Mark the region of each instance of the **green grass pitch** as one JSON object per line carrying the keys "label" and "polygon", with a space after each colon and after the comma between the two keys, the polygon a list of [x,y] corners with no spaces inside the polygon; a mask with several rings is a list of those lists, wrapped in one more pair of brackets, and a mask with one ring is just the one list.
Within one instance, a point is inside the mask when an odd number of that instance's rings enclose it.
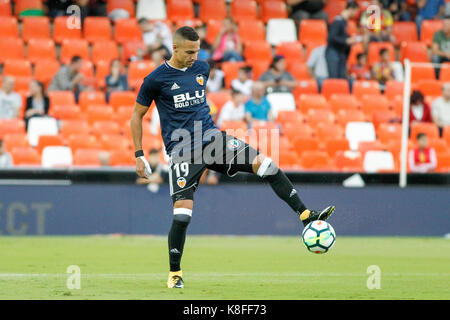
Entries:
{"label": "green grass pitch", "polygon": [[[0,237],[0,299],[450,299],[450,240],[441,238],[365,237],[342,237],[338,235],[336,244],[328,254],[316,255],[308,252],[298,237],[188,236],[182,264],[186,289],[177,290],[165,288],[168,269],[167,238],[158,236],[90,236],[68,237]],[[66,271],[69,265],[78,265],[81,271],[81,289],[69,290],[66,285],[68,275]],[[367,267],[376,264],[381,270],[381,288],[369,290],[366,285],[368,277]]]}

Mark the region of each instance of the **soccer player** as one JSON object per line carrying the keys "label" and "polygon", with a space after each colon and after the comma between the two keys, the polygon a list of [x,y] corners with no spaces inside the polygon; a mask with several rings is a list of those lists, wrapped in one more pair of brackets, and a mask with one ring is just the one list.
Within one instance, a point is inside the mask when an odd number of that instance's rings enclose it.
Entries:
{"label": "soccer player", "polygon": [[197,55],[200,49],[200,38],[193,28],[184,26],[176,30],[173,37],[173,54],[170,60],[166,61],[145,78],[139,92],[131,120],[131,129],[134,142],[137,174],[142,178],[151,175],[151,170],[142,150],[142,119],[152,102],[155,101],[160,118],[162,136],[169,159],[169,179],[170,193],[173,203],[173,220],[168,237],[170,270],[167,284],[168,288],[184,288],[180,264],[184,246],[187,228],[192,217],[193,197],[201,175],[207,168],[230,176],[243,172],[256,174],[271,185],[276,194],[290,206],[305,225],[314,220],[326,220],[334,211],[334,206],[330,206],[320,211],[310,210],[304,205],[290,181],[271,159],[241,140],[218,130],[211,118],[206,98],[206,84],[209,74],[209,66],[207,62],[197,60]]}

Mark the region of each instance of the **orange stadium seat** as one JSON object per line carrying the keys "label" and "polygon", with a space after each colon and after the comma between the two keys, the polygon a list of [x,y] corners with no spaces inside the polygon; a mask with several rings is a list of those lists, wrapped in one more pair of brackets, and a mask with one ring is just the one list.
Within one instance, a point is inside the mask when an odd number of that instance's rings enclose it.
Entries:
{"label": "orange stadium seat", "polygon": [[438,153],[446,153],[450,151],[449,148],[449,147],[444,139],[438,138],[432,138],[434,139],[429,139],[429,146],[435,150],[437,154]]}
{"label": "orange stadium seat", "polygon": [[111,150],[121,150],[122,152],[130,147],[130,141],[125,137],[120,134],[100,133],[100,141],[102,149],[110,151]]}
{"label": "orange stadium seat", "polygon": [[292,63],[288,64],[288,68],[287,69],[292,75],[296,80],[307,80],[311,78],[310,74],[307,67],[306,63],[300,62],[296,63]]}
{"label": "orange stadium seat", "polygon": [[218,112],[227,101],[231,100],[231,93],[227,91],[220,91],[218,92],[211,92],[207,94],[207,98],[209,99],[217,106],[218,110]]}
{"label": "orange stadium seat", "polygon": [[436,170],[437,172],[448,173],[450,172],[450,152],[446,153],[443,153],[437,154],[437,166]]}
{"label": "orange stadium seat", "polygon": [[299,42],[304,43],[313,42],[327,44],[327,37],[328,31],[326,22],[322,20],[309,19],[305,19],[300,22],[299,37]]}
{"label": "orange stadium seat", "polygon": [[416,83],[421,80],[435,80],[435,72],[432,64],[431,63],[427,65],[413,66],[411,68],[411,83],[415,84]]}
{"label": "orange stadium seat", "polygon": [[248,127],[246,122],[242,121],[223,121],[222,126],[221,124],[221,129],[224,130],[236,131],[238,130],[247,131],[247,129]]}
{"label": "orange stadium seat", "polygon": [[[328,122],[322,122],[317,125],[315,133],[317,138],[322,141],[328,140],[331,139],[339,139],[344,138],[344,128],[340,124],[336,124]],[[334,115],[333,113],[331,117],[330,114],[324,114],[325,117],[328,116],[334,121]],[[315,110],[318,111],[323,111],[321,110]]]}
{"label": "orange stadium seat", "polygon": [[87,121],[83,120],[63,120],[62,123],[60,132],[59,132],[64,139],[68,139],[73,135],[86,135],[90,133],[90,128]]}
{"label": "orange stadium seat", "polygon": [[331,110],[327,109],[318,109],[312,108],[307,111],[306,116],[307,123],[311,125],[312,127],[316,127],[320,125],[321,124],[326,124],[327,126],[331,124],[334,124],[335,120],[335,116],[333,112]]}
{"label": "orange stadium seat", "polygon": [[69,136],[68,141],[68,145],[72,150],[73,153],[75,153],[77,149],[96,149],[101,147],[101,143],[97,140],[95,136],[87,133],[73,133]]}
{"label": "orange stadium seat", "polygon": [[389,110],[390,103],[388,99],[383,95],[379,94],[368,94],[363,96],[361,100],[361,109],[365,114],[366,116],[371,117],[375,111],[384,111]]}
{"label": "orange stadium seat", "polygon": [[264,23],[267,23],[270,19],[277,18],[288,18],[287,9],[286,5],[284,2],[271,0],[268,0],[261,3],[260,4],[261,19],[262,19]]}
{"label": "orange stadium seat", "polygon": [[245,43],[244,54],[245,59],[248,60],[254,61],[255,60],[262,60],[267,62],[271,62],[272,58],[272,53],[270,44],[265,41],[250,41]]}
{"label": "orange stadium seat", "polygon": [[380,125],[384,123],[388,123],[393,120],[398,118],[397,117],[397,113],[391,110],[375,110],[372,115],[372,121],[376,129],[379,125]]}
{"label": "orange stadium seat", "polygon": [[72,150],[74,154],[74,158],[73,162],[74,166],[96,167],[100,166],[99,158],[99,154],[103,151],[99,149],[77,149],[76,151]]}
{"label": "orange stadium seat", "polygon": [[28,137],[26,133],[9,133],[11,134],[6,134],[2,137],[6,150],[9,151],[13,149],[11,148],[18,147],[26,147],[26,148],[30,147]]}
{"label": "orange stadium seat", "polygon": [[423,20],[421,26],[421,28],[420,41],[426,43],[428,47],[429,46],[431,45],[434,35],[437,31],[441,30],[443,26],[443,21],[441,20]]}
{"label": "orange stadium seat", "polygon": [[119,150],[112,150],[110,153],[110,165],[113,166],[135,166],[135,160],[131,154],[130,156],[130,152],[128,152],[124,153],[123,151]]}
{"label": "orange stadium seat", "polygon": [[173,0],[167,2],[167,18],[173,21],[177,21],[183,19],[193,19],[194,17],[194,10],[193,5],[191,0]]}
{"label": "orange stadium seat", "polygon": [[402,117],[403,113],[403,96],[396,96],[393,101],[392,108],[394,112],[395,112],[398,117]]}
{"label": "orange stadium seat", "polygon": [[206,40],[210,43],[213,44],[215,41],[219,33],[223,26],[223,20],[219,20],[209,19],[207,22]]}
{"label": "orange stadium seat", "polygon": [[324,151],[305,151],[302,155],[300,159],[301,166],[305,169],[309,170],[328,171],[334,171],[334,163],[329,157],[328,153]]}
{"label": "orange stadium seat", "polygon": [[447,143],[450,148],[450,126],[448,125],[449,126],[445,126],[443,130],[442,137]]}
{"label": "orange stadium seat", "polygon": [[32,74],[31,63],[30,61],[22,59],[9,59],[5,61],[3,71],[3,75],[8,75],[16,77],[19,76],[27,77],[31,77]]}
{"label": "orange stadium seat", "polygon": [[298,81],[298,85],[297,86],[293,91],[294,97],[298,97],[302,94],[317,94],[318,92],[318,88],[317,81],[314,79],[311,79],[307,80],[302,80]]}
{"label": "orange stadium seat", "polygon": [[310,109],[328,109],[329,105],[326,99],[323,95],[319,94],[302,94],[298,97],[297,101],[298,103],[298,109],[304,113],[305,113]]}
{"label": "orange stadium seat", "polygon": [[440,72],[440,76],[439,80],[447,82],[448,81],[450,81],[450,63],[444,63],[441,68]]}
{"label": "orange stadium seat", "polygon": [[25,133],[25,124],[23,120],[21,119],[0,119],[0,137],[4,136],[5,134],[16,133]]}
{"label": "orange stadium seat", "polygon": [[242,20],[239,22],[239,26],[238,33],[240,37],[242,42],[255,41],[265,41],[266,37],[266,35],[264,25],[262,21],[258,20]]}
{"label": "orange stadium seat", "polygon": [[0,36],[3,38],[9,38],[7,37],[13,38],[17,38],[19,35],[17,18],[13,17],[6,17],[0,16]]}
{"label": "orange stadium seat", "polygon": [[299,168],[299,157],[293,152],[292,151],[280,150],[279,157],[279,167],[285,170],[288,169],[295,169]]}
{"label": "orange stadium seat", "polygon": [[299,155],[306,151],[319,150],[319,139],[315,138],[309,138],[302,136],[298,135],[300,136],[294,138],[293,142],[293,146],[295,150],[295,152]]}
{"label": "orange stadium seat", "polygon": [[68,64],[73,56],[77,55],[81,57],[82,59],[89,60],[89,44],[86,40],[82,39],[68,39],[63,41],[61,49],[61,53],[60,60],[63,64]]}
{"label": "orange stadium seat", "polygon": [[396,96],[402,96],[403,94],[404,86],[404,82],[389,80],[386,83],[385,93],[384,93],[387,98],[392,101]]}
{"label": "orange stadium seat", "polygon": [[328,20],[330,24],[333,22],[334,18],[338,15],[345,9],[346,5],[346,0],[335,0],[333,1],[328,1],[325,6],[324,10],[328,15]]}
{"label": "orange stadium seat", "polygon": [[128,107],[130,106],[134,107],[136,99],[136,94],[135,96],[134,92],[128,91],[116,91],[118,92],[113,92],[111,93],[109,102],[114,109],[115,111],[119,110],[119,108],[123,106]]}
{"label": "orange stadium seat", "polygon": [[401,124],[382,123],[377,127],[376,131],[377,137],[381,142],[385,144],[389,141],[394,140],[400,141],[402,133],[402,128]]}
{"label": "orange stadium seat", "polygon": [[252,72],[253,80],[258,80],[263,73],[268,70],[270,65],[270,61],[264,60],[251,60],[247,62],[251,67],[252,68]]}
{"label": "orange stadium seat", "polygon": [[34,78],[39,81],[43,82],[46,86],[48,84],[59,69],[60,67],[60,63],[56,60],[36,60],[35,66],[34,69]]}
{"label": "orange stadium seat", "polygon": [[22,17],[22,39],[27,42],[31,39],[40,39],[42,38],[47,39],[51,39],[50,28],[50,22],[48,17],[37,17],[39,16],[34,17],[30,16],[31,17]]}
{"label": "orange stadium seat", "polygon": [[337,152],[342,151],[350,150],[349,141],[345,138],[336,138],[332,137],[325,140],[324,145],[325,143],[325,149],[330,156],[334,157]]}
{"label": "orange stadium seat", "polygon": [[24,44],[22,39],[16,38],[0,38],[0,63],[5,63],[3,62],[7,59],[23,59],[24,57]]}
{"label": "orange stadium seat", "polygon": [[81,112],[79,106],[75,105],[55,105],[51,107],[49,111],[49,115],[59,120],[78,120],[82,119],[84,115]]}
{"label": "orange stadium seat", "polygon": [[[81,28],[68,28],[68,25],[71,25],[73,18],[60,16],[55,18],[53,24],[53,38],[56,43],[61,43],[66,39],[80,39],[82,35],[81,32]],[[72,19],[69,22],[68,19]]]}
{"label": "orange stadium seat", "polygon": [[362,80],[358,80],[353,83],[353,94],[358,100],[362,99],[363,95],[368,94],[380,94],[379,85],[380,84],[376,81],[372,80],[366,81]]}
{"label": "orange stadium seat", "polygon": [[328,100],[334,94],[350,94],[350,91],[348,81],[344,79],[333,79],[329,78],[331,79],[325,79],[322,85],[322,89],[321,92]]}
{"label": "orange stadium seat", "polygon": [[279,122],[282,126],[283,127],[286,123],[290,123],[291,122],[300,124],[304,122],[305,121],[304,117],[302,113],[296,110],[297,111],[288,111],[282,110],[278,112],[277,117],[277,122]]}
{"label": "orange stadium seat", "polygon": [[27,57],[32,63],[36,63],[39,60],[56,60],[56,53],[54,41],[52,39],[38,38],[37,39],[33,38],[28,41]]}
{"label": "orange stadium seat", "polygon": [[389,42],[371,42],[369,43],[368,52],[368,63],[371,67],[372,66],[381,60],[380,55],[379,53],[381,49],[387,49],[390,55],[390,61],[395,61],[395,50],[393,44]]}
{"label": "orange stadium seat", "polygon": [[104,91],[83,91],[80,93],[79,100],[79,105],[82,112],[86,111],[90,105],[102,105],[106,103]]}
{"label": "orange stadium seat", "polygon": [[184,19],[173,20],[173,21],[175,24],[175,30],[183,26],[189,26],[193,28],[195,28],[203,25],[205,23],[199,19],[194,18],[192,19],[186,19],[182,18]]}
{"label": "orange stadium seat", "polygon": [[349,122],[354,121],[365,121],[365,116],[363,112],[359,110],[351,109],[342,109],[344,110],[339,110],[336,115],[337,122],[344,126]]}
{"label": "orange stadium seat", "polygon": [[130,62],[129,66],[128,75],[128,83],[130,88],[135,88],[136,84],[137,81],[143,79],[156,68],[152,61],[137,61],[135,62]]}
{"label": "orange stadium seat", "polygon": [[116,121],[122,126],[126,124],[130,121],[134,108],[134,106],[121,106],[116,109],[115,108],[116,114]]}
{"label": "orange stadium seat", "polygon": [[12,14],[12,10],[10,0],[0,0],[0,16],[11,16]]}
{"label": "orange stadium seat", "polygon": [[362,43],[354,43],[356,44],[351,45],[349,55],[347,61],[347,66],[350,67],[355,64],[357,63],[357,55],[361,53],[364,53],[364,47]]}
{"label": "orange stadium seat", "polygon": [[199,15],[199,19],[205,22],[209,20],[209,19],[222,20],[226,18],[227,14],[227,10],[226,5],[224,1],[203,1],[201,5],[200,4]]}
{"label": "orange stadium seat", "polygon": [[400,60],[402,63],[404,59],[408,59],[412,62],[429,62],[429,59],[426,44],[421,42],[405,42],[401,44],[400,53]]}
{"label": "orange stadium seat", "polygon": [[16,147],[11,150],[11,157],[12,155],[14,165],[18,165],[29,166],[27,165],[37,166],[41,164],[41,159],[39,154],[37,150],[32,148],[22,147]]}
{"label": "orange stadium seat", "polygon": [[345,151],[337,151],[334,158],[336,167],[341,171],[348,172],[362,172],[364,171],[363,166],[363,159],[360,153],[357,153]]}
{"label": "orange stadium seat", "polygon": [[120,128],[118,124],[114,121],[98,121],[93,124],[92,129],[93,134],[98,138],[100,138],[103,134],[112,135],[110,134],[119,135],[120,133]]}
{"label": "orange stadium seat", "polygon": [[117,45],[114,41],[97,41],[93,43],[92,48],[92,59],[91,59],[94,64],[96,64],[100,61],[105,61],[109,62],[115,59],[119,59],[119,51]]}
{"label": "orange stadium seat", "polygon": [[330,105],[332,110],[336,113],[340,110],[346,109],[350,109],[357,110],[359,105],[358,101],[353,95],[349,94],[332,94],[328,101]]}
{"label": "orange stadium seat", "polygon": [[302,123],[292,122],[287,122],[289,123],[285,123],[285,125],[282,129],[282,135],[286,137],[292,142],[298,137],[311,138],[314,136],[314,132],[315,130],[308,124],[301,122]]}
{"label": "orange stadium seat", "polygon": [[114,30],[114,37],[115,41],[121,44],[134,41],[141,42],[142,40],[142,33],[137,22],[137,19],[131,18],[129,19],[120,19],[115,21]]}
{"label": "orange stadium seat", "polygon": [[254,20],[258,19],[258,9],[255,1],[249,0],[247,1],[235,1],[231,2],[231,15],[235,20],[239,22],[242,21]]}
{"label": "orange stadium seat", "polygon": [[[33,79],[32,77],[26,76],[16,76],[15,79],[15,84],[14,89],[23,96],[24,93],[26,97],[29,90],[30,84]],[[21,106],[24,107],[24,106],[25,105]],[[25,102],[24,100],[23,103]]]}
{"label": "orange stadium seat", "polygon": [[137,50],[140,49],[144,50],[145,46],[141,39],[138,41],[132,41],[126,42],[122,44],[122,50],[121,59],[122,63],[127,64],[129,63],[131,57],[133,56],[137,56]]}
{"label": "orange stadium seat", "polygon": [[65,145],[65,141],[63,139],[60,135],[40,135],[38,139],[38,143],[36,147],[37,151],[41,154],[42,154],[43,149],[48,146],[63,146]]}
{"label": "orange stadium seat", "polygon": [[279,55],[283,55],[285,58],[288,66],[299,62],[304,60],[303,53],[303,49],[302,45],[298,42],[283,42],[285,43],[281,43],[276,46],[276,54]]}
{"label": "orange stadium seat", "polygon": [[437,126],[433,123],[411,123],[410,139],[416,139],[417,134],[420,133],[425,133],[428,137],[429,139],[438,138],[439,138],[439,131]]}
{"label": "orange stadium seat", "polygon": [[113,10],[120,9],[126,10],[131,18],[135,17],[135,10],[136,12],[135,6],[132,0],[108,0],[107,3],[107,14],[109,15]]}
{"label": "orange stadium seat", "polygon": [[224,72],[225,80],[225,88],[227,89],[231,88],[231,84],[232,80],[236,79],[238,75],[238,72],[240,68],[246,65],[246,63],[244,62],[223,62],[221,66],[222,71]]}
{"label": "orange stadium seat", "polygon": [[72,105],[76,104],[75,101],[74,93],[71,91],[49,91],[48,94],[50,101],[50,108],[51,108],[56,105]]}
{"label": "orange stadium seat", "polygon": [[85,18],[83,28],[84,34],[84,38],[88,41],[92,43],[102,40],[111,40],[111,27],[110,20],[105,17],[89,17],[89,16]]}
{"label": "orange stadium seat", "polygon": [[16,16],[19,16],[23,11],[33,9],[43,9],[43,1],[41,0],[16,0],[15,3],[15,12]]}
{"label": "orange stadium seat", "polygon": [[438,80],[419,80],[417,83],[417,89],[421,91],[425,96],[440,96],[442,92],[442,82]]}
{"label": "orange stadium seat", "polygon": [[396,21],[393,26],[392,31],[393,36],[394,35],[397,46],[407,42],[416,42],[418,41],[416,24],[413,22],[406,22]]}
{"label": "orange stadium seat", "polygon": [[87,119],[90,125],[98,121],[114,121],[115,119],[114,111],[112,107],[107,105],[90,105],[87,110]]}

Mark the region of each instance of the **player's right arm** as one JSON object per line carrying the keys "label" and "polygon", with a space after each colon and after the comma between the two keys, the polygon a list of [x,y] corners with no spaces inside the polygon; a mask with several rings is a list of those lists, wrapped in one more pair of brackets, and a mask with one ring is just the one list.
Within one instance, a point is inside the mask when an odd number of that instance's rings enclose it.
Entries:
{"label": "player's right arm", "polygon": [[[134,146],[135,152],[141,150],[142,150],[142,120],[149,108],[140,104],[136,102],[131,119],[130,124]],[[145,162],[140,157],[136,157],[136,171],[139,176],[143,178],[146,177],[145,172]]]}

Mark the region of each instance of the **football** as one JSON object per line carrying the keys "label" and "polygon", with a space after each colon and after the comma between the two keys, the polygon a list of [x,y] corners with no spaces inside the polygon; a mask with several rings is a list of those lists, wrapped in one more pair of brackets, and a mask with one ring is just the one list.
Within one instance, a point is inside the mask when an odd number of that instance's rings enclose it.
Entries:
{"label": "football", "polygon": [[317,220],[310,223],[305,227],[302,233],[302,238],[303,242],[309,251],[313,253],[319,254],[328,252],[330,248],[334,245],[336,239],[336,235],[334,230],[332,226],[328,223],[324,221]]}

